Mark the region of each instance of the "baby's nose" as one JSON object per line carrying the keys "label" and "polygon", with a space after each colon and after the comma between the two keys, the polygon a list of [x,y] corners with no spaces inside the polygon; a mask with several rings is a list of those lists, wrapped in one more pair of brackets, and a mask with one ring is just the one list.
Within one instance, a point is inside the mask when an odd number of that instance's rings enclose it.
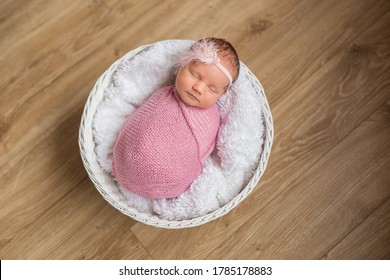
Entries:
{"label": "baby's nose", "polygon": [[195,85],[194,83],[193,89],[200,94],[203,94],[204,90],[204,86],[202,84],[198,83],[196,83]]}

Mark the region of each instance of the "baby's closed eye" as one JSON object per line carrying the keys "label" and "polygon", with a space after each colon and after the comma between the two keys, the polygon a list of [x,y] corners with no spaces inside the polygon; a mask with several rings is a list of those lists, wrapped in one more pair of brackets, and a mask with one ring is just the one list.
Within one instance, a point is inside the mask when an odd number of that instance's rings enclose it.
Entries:
{"label": "baby's closed eye", "polygon": [[199,79],[200,78],[199,74],[196,73],[192,71],[189,71],[191,75],[192,76],[196,79]]}
{"label": "baby's closed eye", "polygon": [[210,92],[217,94],[215,93],[217,93],[217,89],[214,87],[209,87]]}

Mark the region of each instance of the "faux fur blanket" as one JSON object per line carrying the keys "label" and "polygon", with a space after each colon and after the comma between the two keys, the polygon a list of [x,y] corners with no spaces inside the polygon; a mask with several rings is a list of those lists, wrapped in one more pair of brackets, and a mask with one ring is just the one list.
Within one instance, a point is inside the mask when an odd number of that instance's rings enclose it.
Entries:
{"label": "faux fur blanket", "polygon": [[[118,184],[120,190],[127,205],[135,208],[144,213],[155,215],[168,220],[186,220],[204,215],[219,208],[234,198],[249,181],[258,165],[263,145],[264,122],[260,101],[250,81],[241,73],[229,93],[220,98],[217,104],[221,117],[221,123],[216,146],[213,152],[206,160],[203,170],[199,176],[192,184],[189,189],[176,198],[151,200],[130,192]],[[154,91],[161,87],[174,84],[175,72],[175,63],[180,52],[187,49],[192,45],[194,41],[180,40],[170,40],[157,42],[128,60],[121,63],[113,76],[113,82],[105,91],[105,97],[95,115],[93,125],[97,156],[102,169],[112,175],[112,151],[122,125],[128,115],[147,100]]]}

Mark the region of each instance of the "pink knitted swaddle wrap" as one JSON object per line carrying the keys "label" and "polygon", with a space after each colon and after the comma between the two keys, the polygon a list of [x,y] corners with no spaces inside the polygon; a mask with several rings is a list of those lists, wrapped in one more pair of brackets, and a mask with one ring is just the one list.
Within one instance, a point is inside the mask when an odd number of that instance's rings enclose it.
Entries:
{"label": "pink knitted swaddle wrap", "polygon": [[145,104],[134,111],[126,120],[121,130],[113,151],[113,168],[114,174],[120,185],[135,193],[151,199],[176,197],[186,190],[199,175],[202,169],[205,160],[210,154],[215,146],[220,120],[220,115],[215,105],[207,109],[202,109],[195,107],[189,106],[182,102],[174,86],[169,86],[156,91]]}

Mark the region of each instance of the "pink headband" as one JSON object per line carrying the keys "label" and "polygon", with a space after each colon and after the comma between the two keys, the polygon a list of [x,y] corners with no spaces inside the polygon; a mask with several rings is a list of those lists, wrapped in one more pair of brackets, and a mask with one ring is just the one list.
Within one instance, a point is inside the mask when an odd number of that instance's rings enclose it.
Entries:
{"label": "pink headband", "polygon": [[217,53],[217,49],[214,43],[210,41],[205,40],[195,42],[191,49],[185,52],[181,55],[180,64],[183,65],[187,64],[194,60],[197,60],[206,64],[211,65],[211,64],[217,66],[225,75],[229,81],[229,86],[233,83],[233,79],[230,73],[221,63]]}

